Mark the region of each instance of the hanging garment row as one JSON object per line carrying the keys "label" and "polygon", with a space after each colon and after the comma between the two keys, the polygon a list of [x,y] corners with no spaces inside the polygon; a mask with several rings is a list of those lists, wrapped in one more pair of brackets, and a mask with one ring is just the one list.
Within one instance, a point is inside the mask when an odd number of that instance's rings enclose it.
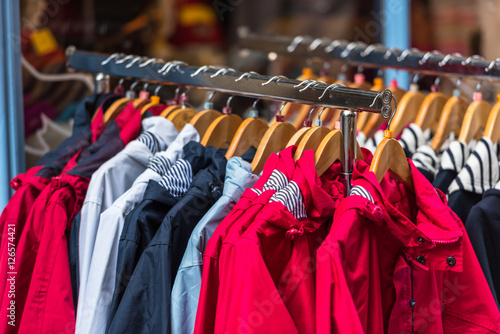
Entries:
{"label": "hanging garment row", "polygon": [[[26,173],[15,178],[10,185],[17,191],[0,218],[3,233],[0,274],[4,279],[1,312],[3,333],[75,332],[80,333],[394,333],[409,332],[436,333],[499,333],[500,314],[462,221],[448,205],[446,195],[435,187],[405,154],[412,149],[403,132],[400,141],[391,137],[399,116],[405,110],[403,100],[374,152],[358,146],[350,182],[346,182],[343,133],[323,126],[322,121],[334,128],[340,127],[334,119],[335,110],[308,107],[308,114],[300,130],[282,119],[290,103],[281,105],[277,121],[270,125],[256,117],[244,120],[233,114],[210,109],[198,112],[187,106],[187,94],[179,95],[178,101],[160,102],[157,94],[136,96],[132,89],[124,96],[120,87],[114,93],[93,95],[78,104],[72,136]],[[432,120],[439,119],[432,141],[439,135],[446,139],[455,127],[439,131],[447,110],[444,106]],[[490,157],[499,167],[496,154]],[[332,118],[327,122],[324,118],[328,112]],[[412,124],[402,131],[413,131]]]}

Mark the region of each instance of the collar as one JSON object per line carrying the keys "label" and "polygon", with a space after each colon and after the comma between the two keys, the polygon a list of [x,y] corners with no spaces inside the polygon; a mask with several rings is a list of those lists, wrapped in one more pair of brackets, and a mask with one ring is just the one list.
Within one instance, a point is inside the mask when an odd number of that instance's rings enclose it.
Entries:
{"label": "collar", "polygon": [[[412,162],[408,158],[414,187],[414,193],[407,190],[404,185],[389,174],[384,179],[379,185],[374,173],[369,171],[369,164],[358,164],[353,176],[353,185],[372,196],[369,200],[365,199],[352,206],[352,209],[359,209],[362,215],[370,219],[403,245],[407,259],[423,270],[446,270],[461,271],[463,266],[463,234],[462,225],[459,219],[447,206],[445,197],[442,193],[435,190],[427,179],[420,173]],[[358,200],[362,194],[357,193],[351,200]],[[351,207],[343,207],[347,210]]]}
{"label": "collar", "polygon": [[439,165],[440,160],[437,154],[434,150],[430,145],[425,145],[418,147],[412,156],[412,160],[415,166],[418,168],[424,169],[429,171],[433,174],[435,174]]}
{"label": "collar", "polygon": [[449,146],[444,152],[441,159],[440,169],[454,171],[458,173],[462,170],[470,154],[470,147],[464,142],[456,141],[452,141]]}
{"label": "collar", "polygon": [[155,116],[144,119],[142,122],[143,131],[136,140],[144,143],[148,147],[152,154],[165,150],[175,139],[177,137],[178,133],[173,123],[163,117]]}
{"label": "collar", "polygon": [[241,197],[246,188],[250,188],[254,185],[258,178],[256,175],[252,174],[251,168],[251,164],[238,157],[234,157],[228,160],[226,167],[226,175],[224,183],[223,195],[231,198],[236,203]]}
{"label": "collar", "polygon": [[425,132],[416,124],[411,122],[403,131],[399,140],[400,144],[402,145],[404,149],[413,154],[417,149],[419,147],[423,145],[427,144],[431,133],[429,128]]}
{"label": "collar", "polygon": [[[164,151],[156,153],[149,163],[148,167],[162,176],[170,169],[171,165],[184,156],[189,157],[190,152],[192,152],[191,145],[187,145],[190,141],[199,142],[199,135],[196,129],[188,123],[184,126],[182,130],[168,146],[168,148]],[[199,146],[195,145],[199,151]]]}
{"label": "collar", "polygon": [[493,143],[489,138],[483,137],[476,145],[473,153],[467,158],[465,165],[460,171],[454,181],[450,184],[449,191],[450,196],[454,191],[463,190],[478,194],[482,194],[487,190],[493,188],[500,178],[500,170],[498,156],[498,145]]}
{"label": "collar", "polygon": [[272,153],[266,161],[261,174],[259,178],[253,188],[256,191],[260,193],[263,189],[265,185],[270,178],[277,166],[279,161],[280,157],[278,154]]}
{"label": "collar", "polygon": [[[295,235],[299,235],[317,230],[323,223],[332,217],[336,206],[336,203],[332,197],[325,189],[330,189],[332,185],[325,185],[324,183],[331,183],[339,181],[330,181],[324,178],[321,181],[316,172],[314,162],[314,154],[312,150],[307,150],[297,162],[297,165],[292,179],[288,185],[274,194],[266,207],[259,214],[258,219],[263,219],[277,226],[287,230],[287,235],[293,239]],[[339,169],[337,165],[335,168]]]}
{"label": "collar", "polygon": [[193,179],[193,172],[191,164],[187,161],[183,159],[179,159],[167,172],[162,178],[159,183],[162,187],[168,191],[175,197],[181,197],[185,195],[191,184]]}

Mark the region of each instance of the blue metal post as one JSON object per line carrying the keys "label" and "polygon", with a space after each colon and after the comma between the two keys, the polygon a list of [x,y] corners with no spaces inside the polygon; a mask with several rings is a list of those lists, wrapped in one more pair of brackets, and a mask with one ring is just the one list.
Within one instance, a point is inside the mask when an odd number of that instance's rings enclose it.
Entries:
{"label": "blue metal post", "polygon": [[[410,14],[411,0],[381,0],[382,4],[379,17],[383,32],[382,41],[386,47],[393,47],[404,50],[411,47]],[[396,78],[400,87],[405,89],[409,89],[409,73],[403,71],[387,70],[385,72],[385,77],[386,85],[389,85],[390,80]]]}
{"label": "blue metal post", "polygon": [[24,140],[23,110],[22,93],[21,58],[20,13],[19,1],[11,1],[9,0],[0,2],[0,36],[1,40],[0,69],[0,161],[0,210],[4,208],[10,198],[12,193],[9,184],[10,180],[19,173],[24,171],[25,167]]}

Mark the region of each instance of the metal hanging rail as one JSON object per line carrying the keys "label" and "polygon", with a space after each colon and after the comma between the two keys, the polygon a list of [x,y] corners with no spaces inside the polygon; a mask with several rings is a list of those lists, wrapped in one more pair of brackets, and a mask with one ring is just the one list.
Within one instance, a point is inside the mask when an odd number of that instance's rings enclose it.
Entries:
{"label": "metal hanging rail", "polygon": [[366,111],[376,113],[381,113],[383,117],[389,118],[393,111],[391,103],[394,96],[388,89],[381,93],[342,87],[340,85],[330,86],[324,83],[312,80],[303,82],[290,79],[283,76],[270,77],[261,75],[255,72],[239,73],[229,68],[219,68],[207,66],[199,67],[189,66],[185,63],[176,61],[166,63],[161,60],[129,55],[119,54],[107,55],[76,50],[73,46],[67,49],[68,61],[68,66],[75,69],[95,73],[101,73],[121,77],[126,77],[144,80],[196,87],[220,91],[224,93],[321,106],[351,109],[357,111]]}
{"label": "metal hanging rail", "polygon": [[238,30],[240,48],[278,54],[298,58],[328,60],[338,60],[347,62],[353,65],[361,65],[365,67],[390,68],[431,75],[469,77],[486,80],[500,80],[500,58],[490,62],[479,56],[465,57],[457,53],[445,55],[437,51],[424,52],[414,48],[405,50],[389,48],[379,44],[368,45],[362,42],[350,42],[343,40],[333,41],[327,38],[313,38],[309,36],[301,36],[293,37],[261,35],[249,32],[245,27]]}

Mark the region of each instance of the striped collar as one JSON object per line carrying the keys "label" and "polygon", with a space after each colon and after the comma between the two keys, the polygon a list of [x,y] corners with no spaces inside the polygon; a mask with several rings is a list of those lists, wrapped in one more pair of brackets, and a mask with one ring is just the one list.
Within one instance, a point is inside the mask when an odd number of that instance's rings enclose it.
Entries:
{"label": "striped collar", "polygon": [[416,151],[418,147],[428,144],[431,138],[431,130],[427,128],[424,132],[416,123],[410,123],[403,131],[399,140],[400,143],[404,149],[412,154]]}
{"label": "striped collar", "polygon": [[166,173],[162,178],[159,184],[166,189],[171,193],[173,197],[181,197],[185,195],[191,184],[193,179],[193,172],[191,164],[187,161],[183,159],[179,159]]}
{"label": "striped collar", "polygon": [[457,172],[457,173],[461,171],[465,164],[468,158],[476,143],[473,139],[469,145],[464,142],[455,141],[451,142],[448,148],[444,152],[441,159],[440,169],[445,170],[449,170]]}
{"label": "striped collar", "polygon": [[484,137],[476,144],[474,152],[472,152],[466,161],[465,165],[451,184],[449,188],[449,195],[456,191],[463,190],[478,194],[482,194],[487,190],[493,188],[500,178],[500,169],[498,157],[498,144],[493,144],[489,138]]}
{"label": "striped collar", "polygon": [[412,160],[415,166],[419,169],[424,169],[434,174],[435,174],[439,165],[439,158],[437,154],[434,150],[430,145],[425,145],[418,147],[412,156]]}
{"label": "striped collar", "polygon": [[151,153],[155,154],[166,149],[176,138],[178,136],[178,132],[175,127],[173,123],[162,117],[155,116],[153,117],[148,117],[142,121],[143,132],[138,136],[137,141],[142,143],[147,146]]}

